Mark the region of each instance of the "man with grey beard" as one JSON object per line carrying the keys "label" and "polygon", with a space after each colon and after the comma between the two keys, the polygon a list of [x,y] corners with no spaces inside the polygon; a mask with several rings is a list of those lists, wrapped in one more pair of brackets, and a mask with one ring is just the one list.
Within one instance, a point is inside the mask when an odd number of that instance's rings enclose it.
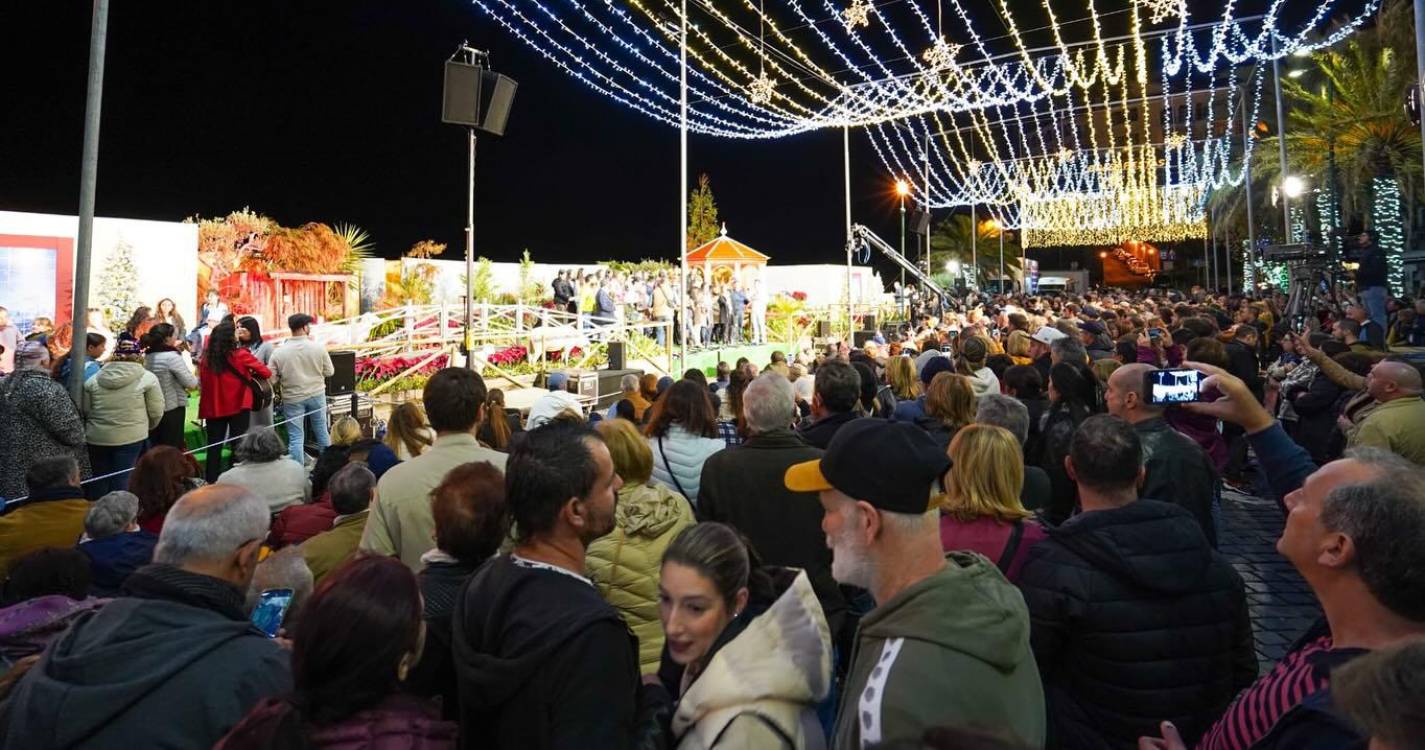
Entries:
{"label": "man with grey beard", "polygon": [[790,466],[784,485],[793,492],[817,492],[824,511],[822,526],[833,554],[832,575],[838,582],[868,589],[879,605],[860,621],[832,746],[849,749],[920,736],[930,727],[981,726],[1007,732],[1031,747],[1042,747],[1045,737],[1044,699],[1039,676],[1029,645],[1029,617],[1022,597],[989,560],[970,552],[942,553],[935,500],[950,461],[926,432],[910,424],[865,418],[841,426],[822,458]]}

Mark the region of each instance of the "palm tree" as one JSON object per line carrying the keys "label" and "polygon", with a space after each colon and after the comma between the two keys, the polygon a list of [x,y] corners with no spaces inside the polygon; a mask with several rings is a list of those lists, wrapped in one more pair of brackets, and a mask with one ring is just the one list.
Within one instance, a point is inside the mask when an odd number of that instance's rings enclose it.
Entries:
{"label": "palm tree", "polygon": [[[1413,225],[1422,178],[1420,130],[1409,118],[1402,103],[1416,81],[1412,7],[1401,0],[1387,0],[1373,26],[1356,32],[1337,47],[1316,53],[1310,60],[1315,72],[1307,78],[1281,81],[1288,112],[1286,134],[1288,168],[1292,173],[1313,176],[1315,184],[1324,185],[1334,156],[1343,224],[1372,213],[1372,184],[1383,177],[1398,181],[1410,218],[1405,227]],[[1281,177],[1276,138],[1265,138],[1256,145],[1252,166],[1253,197],[1270,195]],[[1231,222],[1230,233],[1244,236],[1243,189],[1217,190],[1210,200],[1221,221]]]}
{"label": "palm tree", "polygon": [[[978,272],[974,276],[977,287],[987,278],[994,278],[999,275],[1000,261],[1000,240],[999,231],[991,220],[982,218],[972,230],[970,214],[954,214],[947,219],[936,223],[932,231],[931,240],[930,267],[933,273],[938,273],[952,260],[958,261],[969,274],[972,267],[972,258],[978,262]],[[1017,276],[1020,265],[1021,251],[1017,234],[1006,231],[1004,239],[1004,268],[1007,276]],[[976,232],[973,252],[971,242],[971,232]]]}

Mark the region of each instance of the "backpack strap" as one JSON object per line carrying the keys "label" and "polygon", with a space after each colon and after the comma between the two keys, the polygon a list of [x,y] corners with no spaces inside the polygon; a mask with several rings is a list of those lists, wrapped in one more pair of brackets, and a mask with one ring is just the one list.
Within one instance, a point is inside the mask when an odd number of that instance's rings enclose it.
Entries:
{"label": "backpack strap", "polygon": [[690,498],[678,479],[666,455],[663,444],[664,436],[659,436],[658,441],[659,453],[662,458],[668,473],[677,490],[691,503],[696,502],[696,498]]}
{"label": "backpack strap", "polygon": [[1017,520],[1012,527],[1009,538],[996,564],[1001,573],[1006,575],[1020,545],[1024,531],[1024,524],[1023,520]]}
{"label": "backpack strap", "polygon": [[796,742],[779,726],[769,718],[755,711],[747,711],[734,716],[723,728],[710,744],[710,748],[718,747],[723,737],[734,722],[743,717],[752,717],[760,721],[776,735],[786,748],[797,748]]}

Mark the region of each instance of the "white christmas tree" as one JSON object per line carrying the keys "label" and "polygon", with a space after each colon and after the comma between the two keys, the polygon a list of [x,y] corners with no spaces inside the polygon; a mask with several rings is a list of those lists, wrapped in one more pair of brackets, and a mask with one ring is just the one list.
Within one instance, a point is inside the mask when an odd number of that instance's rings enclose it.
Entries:
{"label": "white christmas tree", "polygon": [[100,279],[97,298],[111,329],[117,329],[123,326],[131,315],[141,304],[138,295],[137,269],[134,263],[132,245],[120,235],[113,251],[106,260],[104,271]]}

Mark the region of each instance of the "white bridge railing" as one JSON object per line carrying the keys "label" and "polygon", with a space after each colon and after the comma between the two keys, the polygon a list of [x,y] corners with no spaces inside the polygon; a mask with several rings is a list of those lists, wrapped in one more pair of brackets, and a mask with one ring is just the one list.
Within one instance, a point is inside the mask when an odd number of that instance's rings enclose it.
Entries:
{"label": "white bridge railing", "polygon": [[[359,358],[385,356],[415,351],[429,351],[429,355],[400,375],[370,391],[374,395],[409,372],[417,371],[443,354],[455,355],[465,348],[477,364],[519,387],[528,384],[487,359],[490,355],[513,346],[525,347],[527,363],[538,365],[553,351],[562,354],[560,369],[580,369],[606,352],[609,342],[631,340],[633,333],[646,334],[663,327],[665,344],[656,351],[627,352],[630,359],[640,358],[665,374],[673,370],[673,333],[671,321],[641,321],[625,323],[536,306],[477,303],[471,307],[467,336],[464,306],[446,304],[401,306],[313,325],[312,336],[332,350],[355,351]],[[578,357],[570,356],[577,349]]]}

